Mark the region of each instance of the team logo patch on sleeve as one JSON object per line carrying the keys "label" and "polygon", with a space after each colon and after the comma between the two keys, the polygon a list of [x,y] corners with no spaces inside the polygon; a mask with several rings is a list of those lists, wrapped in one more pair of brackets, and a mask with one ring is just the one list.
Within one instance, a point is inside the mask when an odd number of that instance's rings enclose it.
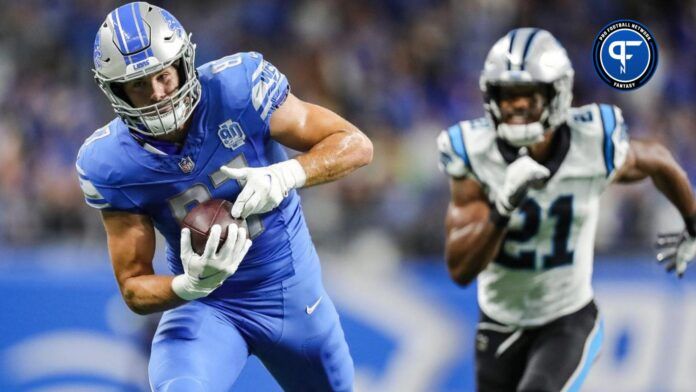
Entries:
{"label": "team logo patch on sleeve", "polygon": [[234,150],[242,146],[245,142],[246,137],[241,127],[238,123],[231,120],[228,120],[223,123],[219,125],[218,135],[221,141],[225,147]]}
{"label": "team logo patch on sleeve", "polygon": [[593,56],[595,68],[602,80],[612,87],[621,90],[630,90],[638,88],[645,84],[653,75],[657,66],[658,56],[657,44],[651,32],[641,23],[631,20],[617,20],[605,26],[596,37],[594,43]]}

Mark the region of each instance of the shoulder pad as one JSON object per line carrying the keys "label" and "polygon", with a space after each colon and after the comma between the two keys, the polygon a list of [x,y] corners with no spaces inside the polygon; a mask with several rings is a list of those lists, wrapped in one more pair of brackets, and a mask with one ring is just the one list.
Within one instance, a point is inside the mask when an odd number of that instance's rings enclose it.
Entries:
{"label": "shoulder pad", "polygon": [[255,52],[240,52],[203,65],[199,69],[201,81],[204,85],[208,85],[224,97],[229,104],[235,107],[241,107],[250,103],[263,121],[268,122],[273,111],[279,107],[285,100],[290,91],[290,87],[286,77],[274,66],[263,58],[262,54]]}
{"label": "shoulder pad", "polygon": [[227,107],[242,109],[248,104],[250,96],[250,85],[247,75],[247,68],[244,64],[248,57],[248,53],[237,53],[206,63],[198,68],[199,78],[202,86],[211,96],[213,102],[219,103],[222,101]]}
{"label": "shoulder pad", "polygon": [[119,188],[117,184],[113,184],[115,178],[114,174],[119,172],[114,163],[118,164],[119,160],[114,156],[121,153],[115,133],[112,129],[113,122],[96,131],[86,139],[79,151],[76,162],[79,184],[84,194],[86,204],[97,209],[120,210],[137,212],[138,208]]}
{"label": "shoulder pad", "polygon": [[455,178],[463,178],[470,173],[470,163],[465,144],[463,130],[460,124],[456,124],[445,130],[441,131],[437,139],[437,143],[440,156],[439,166],[442,171]]}
{"label": "shoulder pad", "polygon": [[477,174],[475,173],[472,161],[477,161],[487,154],[491,145],[495,140],[495,132],[492,124],[486,117],[483,117],[472,120],[462,121],[441,132],[438,138],[438,145],[441,155],[440,165],[441,169],[453,177],[458,178],[469,176],[476,178]]}
{"label": "shoulder pad", "polygon": [[78,152],[76,164],[80,170],[84,172],[86,170],[80,168],[88,168],[90,172],[93,172],[93,176],[98,176],[101,178],[104,173],[101,167],[100,167],[105,160],[108,161],[108,157],[113,151],[117,143],[115,132],[112,127],[116,119],[108,124],[98,129],[85,139]]}
{"label": "shoulder pad", "polygon": [[269,62],[263,59],[261,54],[251,51],[248,55],[249,60],[246,64],[247,68],[247,72],[251,87],[251,93],[252,105],[263,121],[269,121],[270,115],[284,102],[288,95],[290,90],[290,86],[286,77],[273,65]]}
{"label": "shoulder pad", "polygon": [[568,123],[572,130],[575,138],[574,143],[580,143],[589,156],[595,156],[603,160],[606,177],[611,177],[624,162],[628,151],[629,145],[627,126],[623,118],[621,109],[614,105],[604,104],[591,104],[570,110]]}
{"label": "shoulder pad", "polygon": [[629,142],[627,130],[627,126],[624,121],[621,110],[617,106],[605,104],[599,104],[599,110],[602,123],[603,133],[603,145],[604,160],[607,173],[607,177],[612,177],[616,173],[616,169],[622,166],[625,161],[629,147]]}

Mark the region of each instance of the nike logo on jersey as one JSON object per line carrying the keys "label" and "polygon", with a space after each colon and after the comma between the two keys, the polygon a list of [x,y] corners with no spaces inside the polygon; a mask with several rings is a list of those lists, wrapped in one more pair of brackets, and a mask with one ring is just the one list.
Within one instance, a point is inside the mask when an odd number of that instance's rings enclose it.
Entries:
{"label": "nike logo on jersey", "polygon": [[318,300],[312,305],[310,306],[306,306],[306,313],[309,315],[311,315],[317,307],[322,299],[323,297],[324,296],[320,296]]}

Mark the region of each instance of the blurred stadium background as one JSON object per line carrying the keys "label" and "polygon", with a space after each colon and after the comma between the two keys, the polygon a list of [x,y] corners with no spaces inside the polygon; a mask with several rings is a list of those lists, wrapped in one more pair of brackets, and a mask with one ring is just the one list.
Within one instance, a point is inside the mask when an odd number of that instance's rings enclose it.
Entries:
{"label": "blurred stadium background", "polygon": [[[534,26],[550,30],[568,50],[576,71],[574,105],[597,101],[613,103],[623,108],[631,136],[656,138],[667,144],[696,183],[696,67],[696,4],[691,1],[566,1],[346,0],[223,0],[217,1],[152,1],[175,14],[198,44],[197,64],[239,51],[257,50],[288,76],[296,96],[330,107],[359,126],[375,143],[374,163],[340,182],[302,191],[303,203],[313,236],[323,258],[326,284],[342,314],[357,369],[358,391],[472,391],[472,337],[476,319],[475,288],[459,289],[449,282],[442,260],[443,218],[448,198],[447,179],[437,171],[436,132],[460,119],[483,116],[477,78],[485,56],[493,42],[513,27]],[[110,270],[99,214],[85,205],[75,176],[74,159],[82,140],[114,116],[92,79],[92,46],[96,29],[108,12],[123,2],[105,1],[14,1],[0,3],[0,272],[0,391],[146,391],[145,377],[149,339],[158,318],[134,316],[123,306]],[[605,195],[597,240],[596,281],[598,301],[605,317],[607,336],[602,356],[586,384],[586,391],[696,391],[696,334],[696,270],[680,282],[653,264],[651,244],[657,231],[682,227],[678,215],[647,181],[639,185],[614,187]],[[591,48],[595,34],[607,23],[622,17],[644,22],[656,37],[660,55],[657,73],[646,86],[635,92],[616,92],[601,82],[592,65]],[[257,362],[251,361],[235,390],[278,390]]]}

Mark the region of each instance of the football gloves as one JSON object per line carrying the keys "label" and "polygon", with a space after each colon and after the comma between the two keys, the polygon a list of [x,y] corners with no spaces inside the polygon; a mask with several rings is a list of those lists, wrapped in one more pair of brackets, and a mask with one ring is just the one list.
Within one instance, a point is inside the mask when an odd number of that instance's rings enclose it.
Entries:
{"label": "football gloves", "polygon": [[660,249],[657,255],[658,262],[664,265],[668,272],[675,271],[678,277],[681,278],[686,270],[689,263],[691,263],[696,255],[696,233],[692,233],[695,231],[686,229],[682,232],[659,234],[656,246]]}
{"label": "football gloves", "polygon": [[505,175],[504,183],[502,189],[497,196],[495,202],[495,207],[499,215],[506,218],[519,206],[524,199],[530,186],[539,184],[550,176],[549,169],[538,163],[528,156],[523,155],[508,166]]}
{"label": "football gloves", "polygon": [[186,228],[182,229],[181,236],[181,257],[184,273],[175,277],[172,282],[172,290],[181,298],[185,300],[192,300],[207,296],[221,285],[230,276],[234,274],[250,247],[252,242],[248,239],[246,229],[235,224],[228,225],[227,238],[220,250],[216,252],[219,244],[222,229],[220,225],[213,225],[211,230],[202,255],[196,254],[193,250],[191,244],[190,230]]}
{"label": "football gloves", "polygon": [[230,178],[238,181],[243,187],[233,205],[231,213],[234,218],[246,218],[251,215],[265,213],[277,207],[292,189],[302,187],[306,180],[306,174],[300,163],[295,158],[265,167],[230,168],[225,166],[221,167],[221,171]]}

